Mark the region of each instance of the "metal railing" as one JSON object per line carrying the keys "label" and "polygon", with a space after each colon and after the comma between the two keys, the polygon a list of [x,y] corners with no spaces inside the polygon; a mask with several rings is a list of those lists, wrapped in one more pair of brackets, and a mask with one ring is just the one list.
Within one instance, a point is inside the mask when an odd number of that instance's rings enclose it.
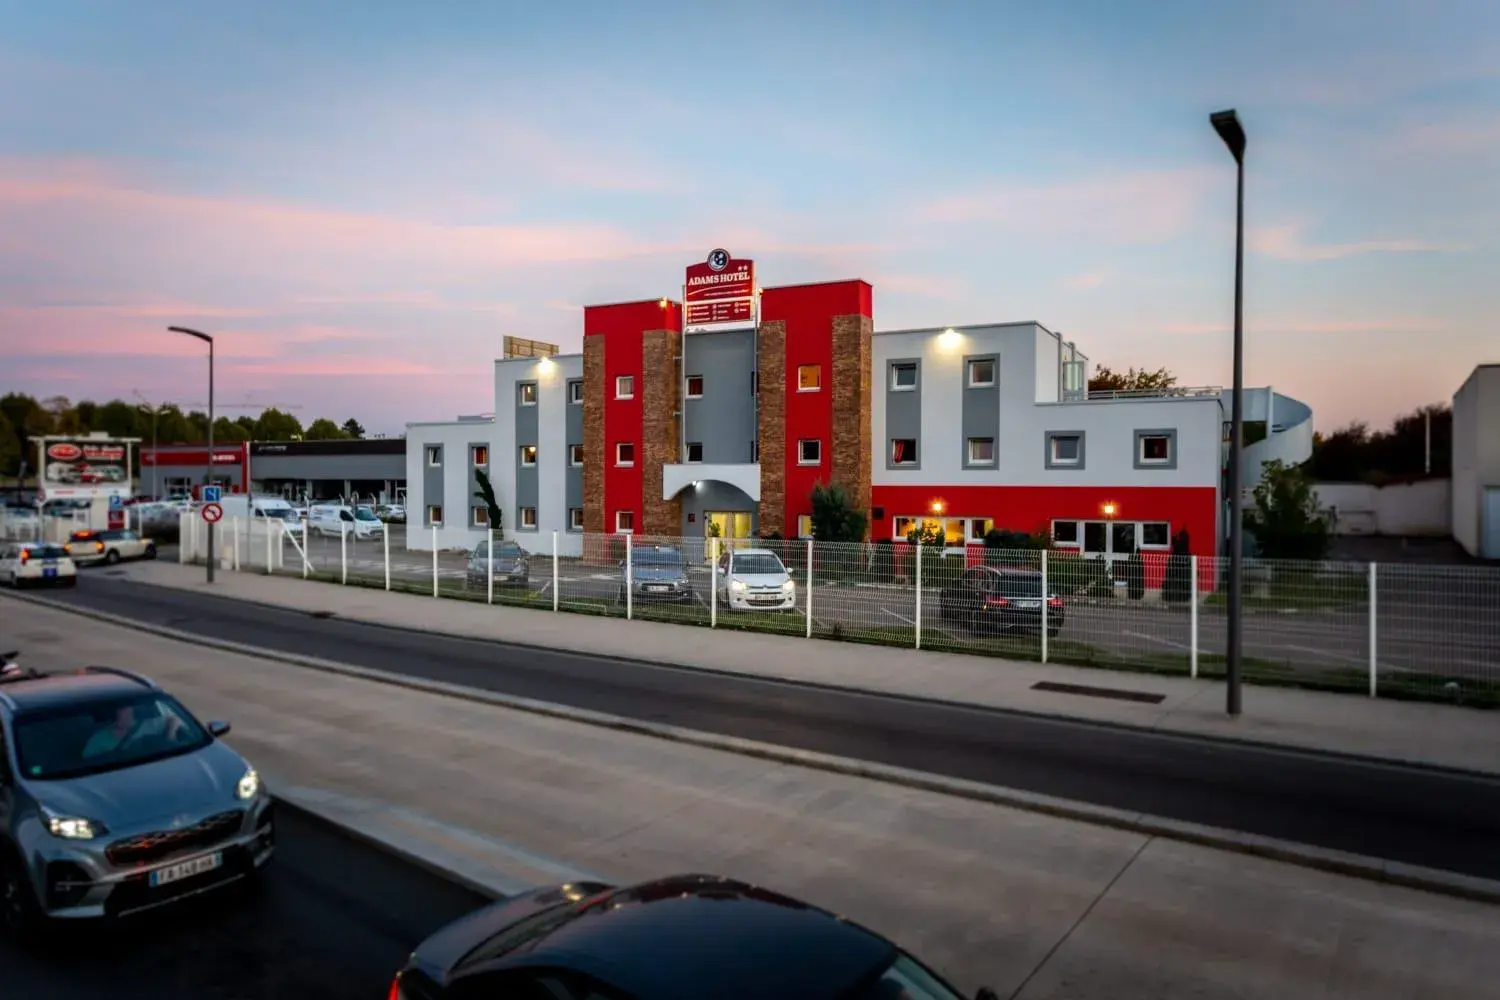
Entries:
{"label": "metal railing", "polygon": [[[1113,564],[1060,550],[945,549],[904,543],[817,543],[806,540],[733,540],[606,535],[530,536],[526,553],[513,541],[480,542],[472,551],[441,551],[435,529],[411,528],[424,547],[408,550],[406,533],[394,525],[375,537],[317,535],[295,545],[227,522],[220,539],[241,538],[239,568],[512,606],[710,627],[1205,678],[1224,676],[1226,559],[1152,552]],[[1244,673],[1253,682],[1500,708],[1500,570],[1491,567],[1249,560],[1245,564]],[[731,547],[769,550],[754,573],[726,575],[723,554]],[[185,560],[204,558],[191,541],[204,533],[183,527]],[[233,550],[220,556],[233,569]]]}
{"label": "metal railing", "polygon": [[1209,386],[1199,387],[1178,387],[1174,386],[1160,389],[1110,390],[1088,390],[1086,396],[1087,400],[1179,398],[1220,397],[1224,391],[1222,387]]}

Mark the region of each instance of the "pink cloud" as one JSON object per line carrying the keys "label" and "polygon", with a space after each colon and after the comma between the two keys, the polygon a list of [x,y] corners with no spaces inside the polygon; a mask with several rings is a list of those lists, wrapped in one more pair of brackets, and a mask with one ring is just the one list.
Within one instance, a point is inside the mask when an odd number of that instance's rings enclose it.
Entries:
{"label": "pink cloud", "polygon": [[1424,253],[1463,252],[1463,246],[1439,244],[1415,239],[1390,239],[1321,244],[1313,244],[1306,241],[1303,235],[1304,223],[1293,223],[1277,226],[1249,230],[1246,239],[1247,246],[1252,252],[1283,260],[1298,261],[1325,261],[1372,253]]}
{"label": "pink cloud", "polygon": [[235,375],[250,376],[325,376],[348,377],[386,376],[441,376],[463,374],[473,374],[472,370],[452,371],[396,357],[373,356],[361,353],[325,358],[238,362],[230,366]]}

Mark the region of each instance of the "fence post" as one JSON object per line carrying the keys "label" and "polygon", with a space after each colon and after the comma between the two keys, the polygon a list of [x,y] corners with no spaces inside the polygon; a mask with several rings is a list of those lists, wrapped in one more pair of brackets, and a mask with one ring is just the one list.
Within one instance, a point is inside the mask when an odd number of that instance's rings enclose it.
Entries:
{"label": "fence post", "polygon": [[[273,553],[273,519],[267,518],[264,525],[266,536],[266,574],[270,575],[274,572]],[[274,522],[279,525],[279,521]]]}
{"label": "fence post", "polygon": [[632,554],[633,546],[630,535],[624,536],[626,553],[625,562],[624,587],[626,598],[626,619],[630,621],[633,617],[633,560]]}
{"label": "fence post", "polygon": [[[232,562],[234,572],[239,572],[241,567],[240,550],[240,535],[239,518],[235,518],[232,523],[230,533],[232,537],[233,551]],[[247,523],[247,533],[248,531],[248,521]]]}
{"label": "fence post", "polygon": [[[179,544],[178,548],[179,564],[185,564],[189,562],[189,557],[192,544],[190,518],[189,512],[179,512]],[[39,515],[38,520],[38,532],[40,532],[40,523],[41,519]]]}
{"label": "fence post", "polygon": [[341,529],[340,535],[341,569],[341,584],[347,584],[347,522],[340,520]]}
{"label": "fence post", "polygon": [[301,550],[302,562],[302,576],[305,581],[310,575],[311,568],[310,557],[310,546],[312,534],[308,520],[300,520],[300,528],[302,536]]}
{"label": "fence post", "polygon": [[552,610],[556,613],[559,609],[559,533],[555,529],[552,533]]}
{"label": "fence post", "polygon": [[432,594],[435,599],[439,596],[439,572],[438,549],[438,528],[437,524],[432,524]]}
{"label": "fence post", "polygon": [[384,586],[386,591],[390,591],[391,587],[391,577],[389,535],[389,522],[382,522],[383,550]]}
{"label": "fence post", "polygon": [[807,561],[806,572],[806,597],[805,601],[806,637],[811,639],[813,632],[813,583],[814,561],[814,542],[810,537],[806,544],[806,557]]}
{"label": "fence post", "polygon": [[1378,657],[1378,633],[1377,564],[1371,561],[1368,572],[1368,611],[1369,679],[1369,696],[1373,698],[1377,697]]}
{"label": "fence post", "polygon": [[920,536],[915,547],[916,559],[915,582],[914,648],[921,649],[923,595],[922,590],[922,580],[923,546]]}
{"label": "fence post", "polygon": [[487,537],[487,586],[486,590],[487,604],[493,604],[493,532],[491,531]]}
{"label": "fence post", "polygon": [[1198,555],[1190,555],[1190,678],[1197,679],[1199,670],[1199,615],[1200,583],[1198,563]]}
{"label": "fence post", "polygon": [[718,556],[718,537],[710,536],[711,575],[710,584],[710,628],[716,627],[717,617],[717,586],[718,574],[717,570]]}
{"label": "fence post", "polygon": [[1050,595],[1048,579],[1048,551],[1044,548],[1041,552],[1041,582],[1042,586],[1041,603],[1040,662],[1044,664],[1048,663],[1049,619],[1049,605]]}

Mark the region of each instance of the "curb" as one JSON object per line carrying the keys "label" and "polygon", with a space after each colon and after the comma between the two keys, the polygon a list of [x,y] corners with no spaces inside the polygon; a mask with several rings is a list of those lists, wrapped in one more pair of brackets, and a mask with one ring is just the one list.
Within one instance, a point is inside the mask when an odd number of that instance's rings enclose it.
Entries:
{"label": "curb", "polygon": [[[26,601],[172,640],[425,693],[449,697],[667,740],[672,742],[999,805],[1144,835],[1279,861],[1321,871],[1488,903],[1500,903],[1500,881],[1475,877],[1171,819],[892,766],[633,719],[298,655],[279,652],[135,621],[117,615],[26,597]],[[430,859],[417,857],[402,848],[392,847],[404,857],[442,874]],[[480,892],[493,892],[464,878],[463,884]],[[383,844],[366,833],[365,842]]]}

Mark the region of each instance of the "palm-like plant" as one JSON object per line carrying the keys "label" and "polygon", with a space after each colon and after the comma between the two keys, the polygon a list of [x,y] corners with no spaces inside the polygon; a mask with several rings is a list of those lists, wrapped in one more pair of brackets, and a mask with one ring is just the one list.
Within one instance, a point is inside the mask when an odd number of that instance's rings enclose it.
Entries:
{"label": "palm-like plant", "polygon": [[503,513],[500,507],[492,484],[486,472],[482,470],[476,470],[476,480],[480,488],[474,492],[474,497],[482,502],[487,510],[489,527],[493,535],[501,532]]}

